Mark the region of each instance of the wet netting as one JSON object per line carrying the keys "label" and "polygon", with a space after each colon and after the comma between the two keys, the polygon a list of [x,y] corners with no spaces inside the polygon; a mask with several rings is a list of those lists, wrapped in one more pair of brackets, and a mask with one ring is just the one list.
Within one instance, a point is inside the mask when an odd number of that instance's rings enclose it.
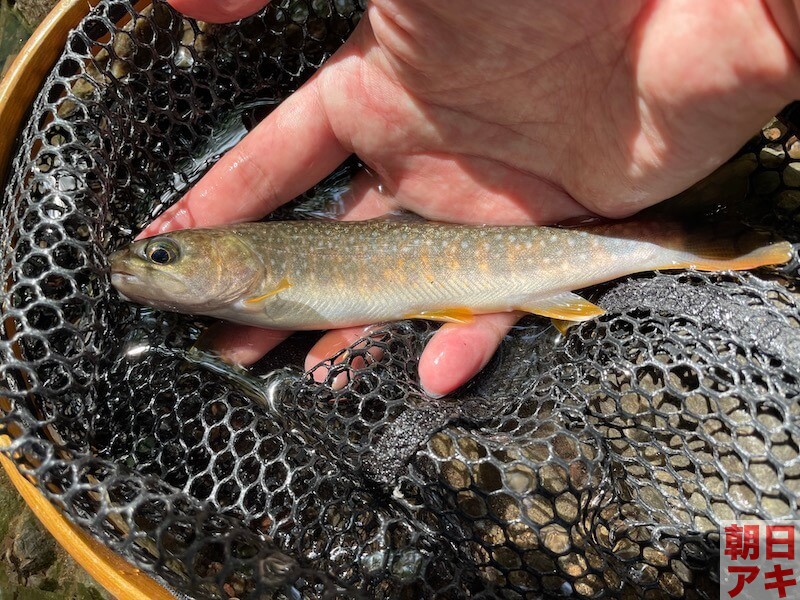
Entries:
{"label": "wet netting", "polygon": [[[373,598],[717,598],[720,522],[732,518],[797,518],[800,487],[800,315],[797,302],[799,262],[753,273],[649,273],[587,291],[609,314],[560,335],[544,320],[530,316],[509,336],[482,375],[450,399],[429,399],[419,389],[415,365],[434,325],[410,321],[387,325],[331,360],[324,384],[299,368],[305,338],[295,338],[251,372],[233,369],[192,347],[208,323],[121,302],[109,285],[106,258],[176,199],[233,143],[313,73],[351,32],[364,8],[353,0],[285,0],[238,24],[213,27],[183,19],[166,5],[103,0],[74,32],[36,101],[21,138],[1,207],[2,327],[0,343],[0,430],[13,440],[5,451],[63,514],[182,597]],[[716,174],[684,195],[695,207],[725,199],[725,210],[752,224],[800,241],[800,146],[790,107]],[[285,210],[282,217],[307,218],[321,212],[346,188],[352,164]]]}

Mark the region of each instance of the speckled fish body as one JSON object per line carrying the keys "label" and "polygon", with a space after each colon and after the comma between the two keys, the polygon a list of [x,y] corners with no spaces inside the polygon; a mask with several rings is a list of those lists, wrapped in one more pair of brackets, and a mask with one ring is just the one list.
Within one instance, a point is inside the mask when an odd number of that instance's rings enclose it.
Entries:
{"label": "speckled fish body", "polygon": [[112,282],[123,295],[135,301],[174,311],[208,315],[235,322],[280,329],[323,329],[419,317],[447,321],[469,320],[469,315],[519,310],[577,322],[602,314],[602,310],[570,292],[633,273],[657,269],[694,267],[702,270],[745,269],[788,261],[791,251],[790,245],[753,232],[732,236],[686,234],[680,226],[667,223],[629,222],[581,228],[466,226],[431,223],[382,221],[353,222],[301,221],[244,224],[215,229],[184,230],[137,242],[111,257]]}

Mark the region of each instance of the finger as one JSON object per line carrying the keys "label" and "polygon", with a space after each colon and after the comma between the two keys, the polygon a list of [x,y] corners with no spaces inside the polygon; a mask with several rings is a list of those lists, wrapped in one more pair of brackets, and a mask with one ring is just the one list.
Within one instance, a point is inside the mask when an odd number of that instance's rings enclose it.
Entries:
{"label": "finger", "polygon": [[323,179],[349,156],[350,152],[342,146],[333,132],[319,97],[319,79],[315,77],[288,98],[238,144],[218,161],[212,168],[185,196],[147,227],[138,237],[146,237],[174,230],[256,220],[271,212],[280,205],[302,193]]}
{"label": "finger", "polygon": [[168,0],[169,4],[178,11],[194,19],[215,23],[228,23],[249,16],[253,14],[268,4],[268,0]]}
{"label": "finger", "polygon": [[[353,358],[346,352],[336,356],[339,352],[352,346],[375,330],[376,325],[345,328],[333,330],[324,335],[310,350],[305,361],[305,369],[310,372],[315,382],[322,383],[330,379],[331,367],[350,359],[350,369],[360,369],[365,367],[367,362],[360,356]],[[348,373],[341,373],[329,384],[335,389],[341,389],[348,381]],[[369,360],[378,361],[382,359],[384,352],[375,346],[367,350]],[[322,363],[331,357],[335,357],[333,363],[329,364]],[[366,342],[354,348],[356,349],[364,347]]]}
{"label": "finger", "polygon": [[394,204],[406,208],[431,220],[476,224],[524,225],[557,223],[567,219],[593,214],[561,188],[549,182],[492,160],[462,155],[420,154],[397,159],[403,161],[396,169],[408,175],[393,183],[389,192],[384,192]]}
{"label": "finger", "polygon": [[249,366],[261,359],[264,355],[291,335],[290,331],[264,329],[225,322],[221,322],[208,328],[200,337],[194,346],[199,349],[211,352],[227,363],[244,366]]}
{"label": "finger", "polygon": [[440,397],[450,393],[464,384],[477,374],[489,361],[505,336],[521,316],[520,312],[479,315],[472,322],[463,324],[449,323],[444,325],[436,332],[427,345],[420,358],[419,369],[420,384],[425,392],[432,397]]}
{"label": "finger", "polygon": [[[579,222],[597,217],[558,188],[550,184],[500,165],[496,165],[479,175],[466,162],[474,166],[477,159],[465,159],[424,156],[406,161],[415,175],[401,181],[393,190],[383,184],[377,176],[367,171],[360,173],[353,181],[350,194],[343,198],[343,220],[361,220],[375,218],[401,209],[410,210],[430,220],[485,225],[522,225]],[[486,185],[490,179],[495,185]]]}
{"label": "finger", "polygon": [[766,0],[765,3],[771,13],[772,21],[781,33],[786,43],[792,50],[795,56],[800,58],[800,4],[796,0],[793,2],[787,2],[784,0]]}

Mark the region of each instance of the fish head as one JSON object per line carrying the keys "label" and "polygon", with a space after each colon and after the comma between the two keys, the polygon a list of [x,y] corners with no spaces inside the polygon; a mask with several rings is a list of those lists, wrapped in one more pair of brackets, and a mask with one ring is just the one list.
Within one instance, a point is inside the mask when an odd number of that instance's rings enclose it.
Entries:
{"label": "fish head", "polygon": [[234,231],[194,229],[174,232],[137,241],[109,256],[112,284],[125,299],[161,309],[185,313],[205,314],[223,308],[252,293],[263,277],[264,264],[245,240]]}

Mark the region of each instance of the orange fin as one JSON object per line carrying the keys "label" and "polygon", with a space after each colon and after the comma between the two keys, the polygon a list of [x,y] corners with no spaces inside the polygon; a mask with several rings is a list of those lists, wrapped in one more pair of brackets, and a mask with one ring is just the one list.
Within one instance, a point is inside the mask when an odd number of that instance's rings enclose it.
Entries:
{"label": "orange fin", "polygon": [[471,322],[474,318],[474,313],[467,308],[454,308],[438,310],[422,311],[418,313],[405,315],[404,318],[413,319],[422,319],[436,321],[456,323],[466,323]]}
{"label": "orange fin", "polygon": [[690,236],[685,251],[677,260],[660,268],[666,269],[675,268],[693,268],[703,271],[736,270],[746,270],[768,265],[786,264],[792,257],[792,245],[772,235],[751,230],[741,230],[732,225],[729,232],[718,228],[707,233]]}
{"label": "orange fin", "polygon": [[558,320],[574,322],[587,321],[606,312],[600,307],[571,292],[566,292],[552,297],[538,299],[516,309]]}
{"label": "orange fin", "polygon": [[570,328],[575,326],[580,323],[576,321],[571,321],[560,319],[552,319],[552,324],[559,332],[562,336],[566,336]]}
{"label": "orange fin", "polygon": [[283,291],[292,287],[292,285],[285,276],[278,284],[276,288],[264,294],[244,300],[245,304],[255,304],[260,302],[266,299],[274,296]]}

